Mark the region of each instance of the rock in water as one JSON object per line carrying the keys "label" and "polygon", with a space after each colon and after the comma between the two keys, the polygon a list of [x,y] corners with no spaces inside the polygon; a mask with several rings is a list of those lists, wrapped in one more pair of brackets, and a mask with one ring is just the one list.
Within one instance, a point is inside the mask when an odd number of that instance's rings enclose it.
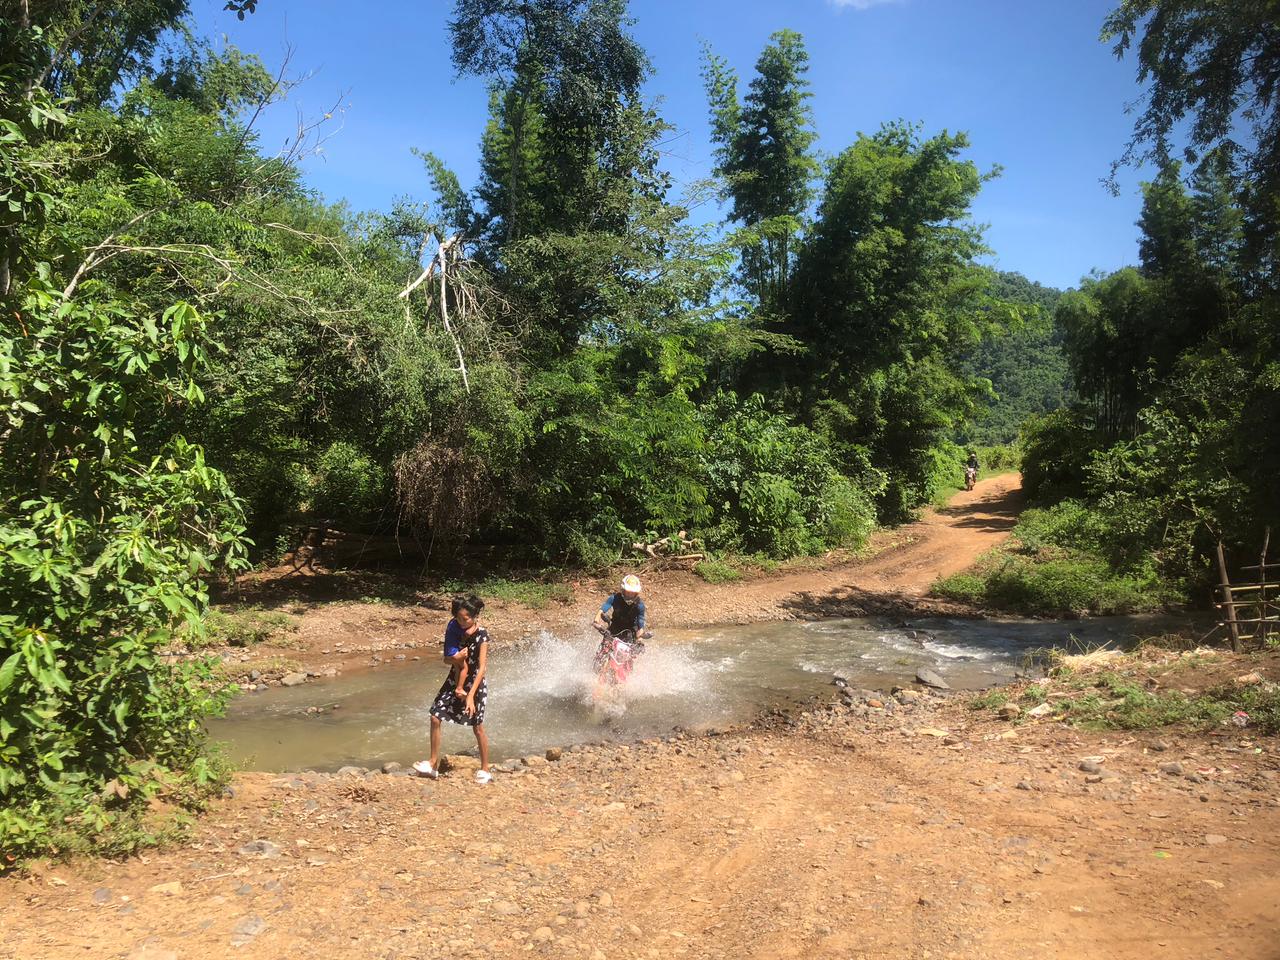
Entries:
{"label": "rock in water", "polygon": [[545,751],[545,756],[548,761],[559,761],[562,757],[562,749],[558,747],[550,747]]}
{"label": "rock in water", "polygon": [[916,678],[917,682],[933,688],[947,690],[951,689],[950,685],[935,672],[927,668],[922,668],[917,669]]}
{"label": "rock in water", "polygon": [[280,682],[282,686],[291,687],[303,684],[307,681],[307,674],[302,672],[291,672],[283,676]]}

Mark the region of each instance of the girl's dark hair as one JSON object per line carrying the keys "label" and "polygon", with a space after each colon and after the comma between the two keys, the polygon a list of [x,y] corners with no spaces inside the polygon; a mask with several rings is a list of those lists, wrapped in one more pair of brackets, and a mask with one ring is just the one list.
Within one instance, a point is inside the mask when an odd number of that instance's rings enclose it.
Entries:
{"label": "girl's dark hair", "polygon": [[451,614],[456,617],[460,610],[466,610],[472,618],[478,617],[484,606],[484,601],[474,594],[455,596],[451,604]]}

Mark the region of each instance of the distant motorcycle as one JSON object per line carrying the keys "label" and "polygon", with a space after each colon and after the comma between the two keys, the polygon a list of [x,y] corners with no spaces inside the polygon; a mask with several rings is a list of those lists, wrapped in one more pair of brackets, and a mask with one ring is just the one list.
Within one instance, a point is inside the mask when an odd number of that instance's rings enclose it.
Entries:
{"label": "distant motorcycle", "polygon": [[970,466],[966,466],[965,471],[965,490],[969,491],[973,490],[976,484],[977,476],[977,468]]}

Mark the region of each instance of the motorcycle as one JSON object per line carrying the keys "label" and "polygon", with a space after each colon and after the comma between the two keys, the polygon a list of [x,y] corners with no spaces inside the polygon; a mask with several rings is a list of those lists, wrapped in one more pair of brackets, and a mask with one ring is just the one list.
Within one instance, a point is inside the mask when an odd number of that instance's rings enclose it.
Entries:
{"label": "motorcycle", "polygon": [[965,480],[964,482],[966,491],[972,491],[976,485],[977,473],[977,469],[971,466],[965,466]]}
{"label": "motorcycle", "polygon": [[598,702],[613,690],[625,685],[634,667],[636,659],[644,650],[644,640],[653,635],[646,630],[638,636],[631,630],[626,630],[617,635],[611,634],[606,630],[600,630],[603,639],[595,655],[595,665],[597,677],[593,700]]}

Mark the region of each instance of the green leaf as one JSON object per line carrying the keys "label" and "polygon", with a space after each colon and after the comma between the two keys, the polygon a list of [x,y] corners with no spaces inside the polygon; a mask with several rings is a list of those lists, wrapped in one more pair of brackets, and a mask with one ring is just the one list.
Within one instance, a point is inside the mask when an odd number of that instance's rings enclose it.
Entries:
{"label": "green leaf", "polygon": [[0,668],[0,692],[11,686],[15,677],[18,664],[21,658],[21,653],[15,653],[8,657]]}

